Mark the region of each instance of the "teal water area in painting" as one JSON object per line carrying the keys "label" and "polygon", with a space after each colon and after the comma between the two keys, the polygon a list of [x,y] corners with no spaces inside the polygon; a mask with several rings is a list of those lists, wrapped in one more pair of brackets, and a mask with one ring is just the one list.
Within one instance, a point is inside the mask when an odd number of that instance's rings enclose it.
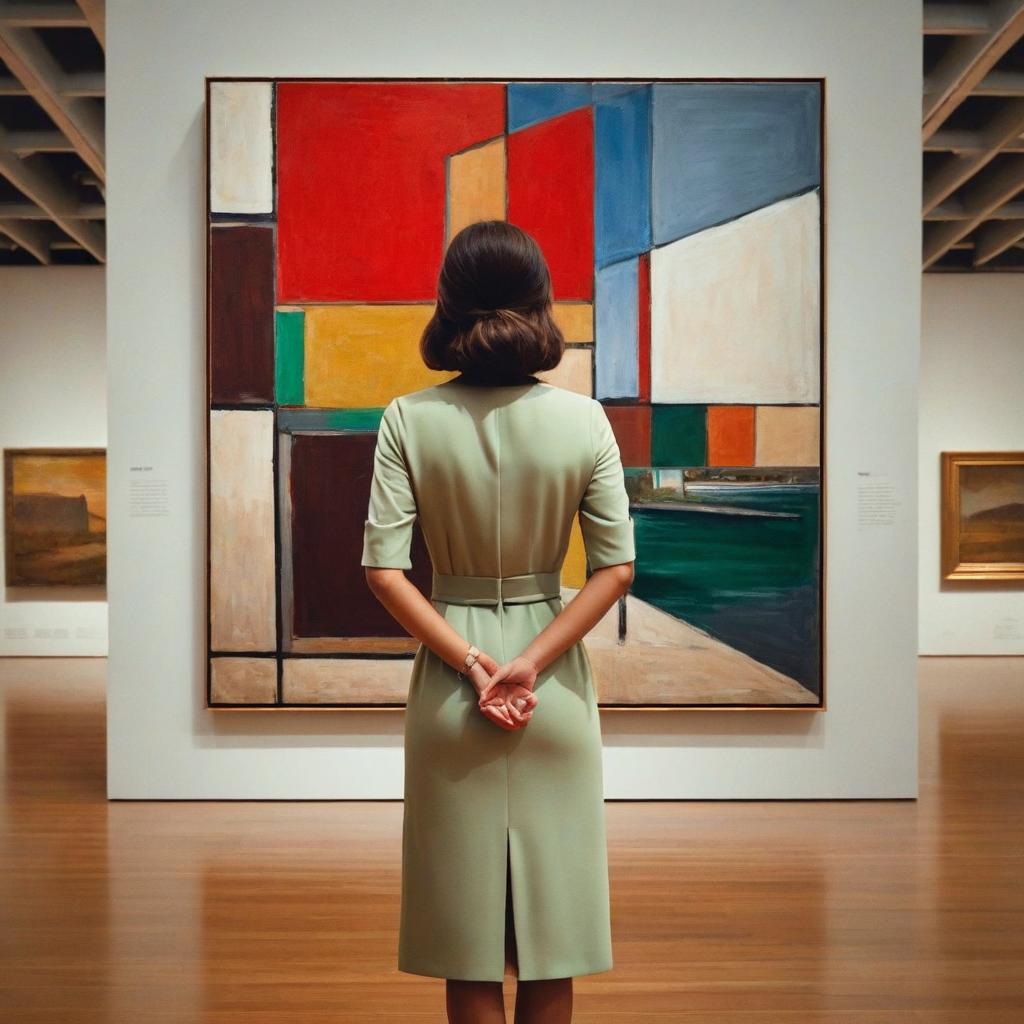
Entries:
{"label": "teal water area in painting", "polygon": [[[804,485],[750,485],[696,490],[665,508],[645,507],[642,500],[631,505],[637,545],[636,575],[630,592],[660,609],[700,629],[790,677],[820,696],[820,546],[819,541],[820,487]],[[730,514],[728,508],[751,510],[756,513],[786,513],[782,516]]]}

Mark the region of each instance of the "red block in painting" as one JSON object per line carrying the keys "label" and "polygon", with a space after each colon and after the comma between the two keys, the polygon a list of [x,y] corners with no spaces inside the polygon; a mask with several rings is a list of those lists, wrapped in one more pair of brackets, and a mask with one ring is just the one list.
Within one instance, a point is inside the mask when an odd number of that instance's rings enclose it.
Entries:
{"label": "red block in painting", "polygon": [[651,393],[651,310],[650,287],[650,252],[641,252],[638,257],[638,374],[639,378],[638,399],[643,402],[649,402]]}
{"label": "red block in painting", "polygon": [[752,466],[754,461],[754,406],[718,406],[712,405],[707,407],[707,438],[708,450],[707,461],[709,466]]}
{"label": "red block in painting", "polygon": [[276,87],[276,153],[278,204],[278,302],[318,301],[431,301],[436,295],[437,274],[443,254],[446,199],[445,157],[505,131],[505,85],[396,82],[281,82]]}
{"label": "red block in painting", "polygon": [[604,408],[619,446],[621,459],[624,466],[645,467],[651,465],[651,406],[647,404],[625,405],[604,404]]}
{"label": "red block in painting", "polygon": [[588,106],[512,133],[507,141],[508,193],[508,220],[531,233],[543,251],[550,267],[555,300],[581,299],[590,300],[593,296],[594,252],[593,238],[594,170],[592,108]]}

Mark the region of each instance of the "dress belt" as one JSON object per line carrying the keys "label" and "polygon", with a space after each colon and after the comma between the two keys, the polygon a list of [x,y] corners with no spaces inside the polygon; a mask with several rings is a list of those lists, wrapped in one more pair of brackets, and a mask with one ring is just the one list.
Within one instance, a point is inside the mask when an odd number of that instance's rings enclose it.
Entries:
{"label": "dress belt", "polygon": [[561,571],[557,570],[550,572],[536,572],[506,577],[455,575],[433,572],[431,599],[447,603],[474,605],[520,604],[552,599],[561,595]]}

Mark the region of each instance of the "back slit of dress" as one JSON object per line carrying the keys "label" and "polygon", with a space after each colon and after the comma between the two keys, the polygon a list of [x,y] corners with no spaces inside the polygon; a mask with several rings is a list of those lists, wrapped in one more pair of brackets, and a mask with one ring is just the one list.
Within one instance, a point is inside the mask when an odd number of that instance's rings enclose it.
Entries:
{"label": "back slit of dress", "polygon": [[511,967],[518,971],[518,961],[512,895],[511,856],[510,849],[510,835],[506,829],[506,890],[505,913],[505,953],[506,965]]}

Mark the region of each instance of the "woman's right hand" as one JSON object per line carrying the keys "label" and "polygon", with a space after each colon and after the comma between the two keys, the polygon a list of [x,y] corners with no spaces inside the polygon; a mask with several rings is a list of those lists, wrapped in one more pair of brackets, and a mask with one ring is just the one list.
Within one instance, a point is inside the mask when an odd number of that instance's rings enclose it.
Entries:
{"label": "woman's right hand", "polygon": [[539,672],[536,664],[527,657],[520,655],[502,665],[495,671],[491,672],[489,686],[481,691],[481,697],[486,698],[489,694],[489,690],[500,684],[515,684],[530,692],[534,689]]}

